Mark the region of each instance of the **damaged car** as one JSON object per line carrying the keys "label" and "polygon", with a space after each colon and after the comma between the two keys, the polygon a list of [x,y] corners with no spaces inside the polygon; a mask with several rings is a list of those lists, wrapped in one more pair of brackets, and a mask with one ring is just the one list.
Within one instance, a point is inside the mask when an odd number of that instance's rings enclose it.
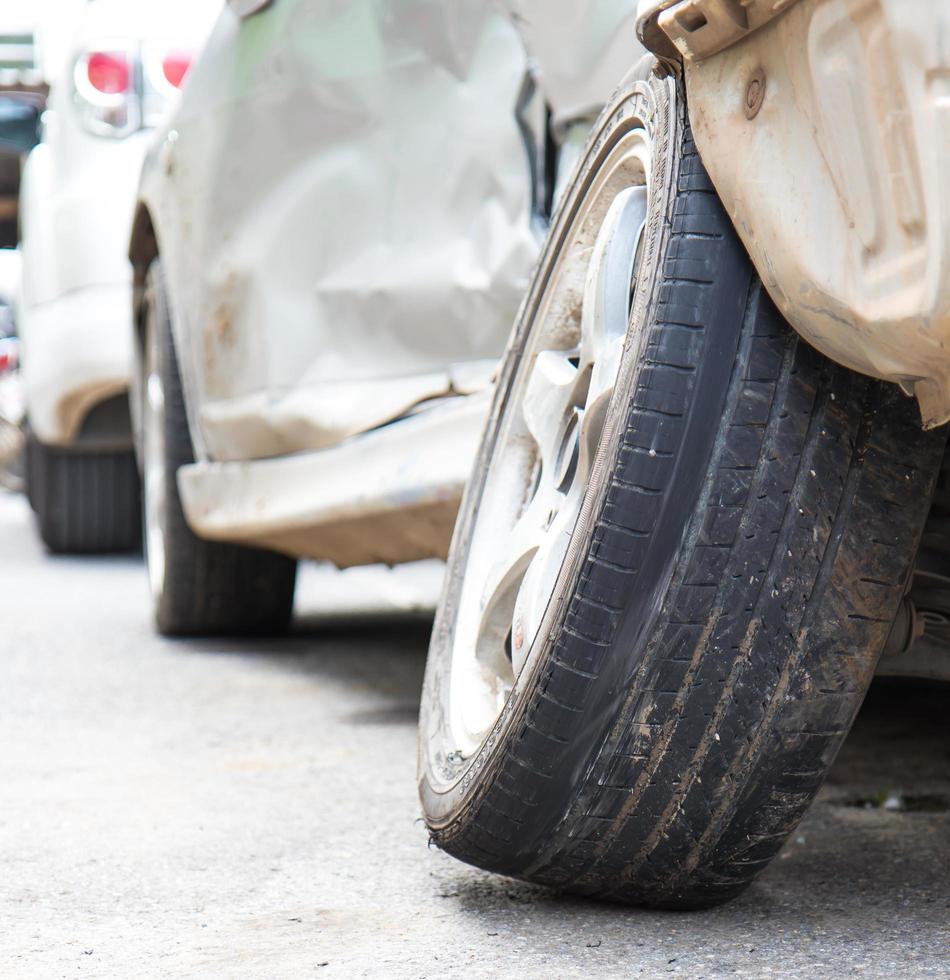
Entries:
{"label": "damaged car", "polygon": [[273,631],[290,621],[297,559],[310,556],[345,566],[449,555],[430,648],[420,714],[419,793],[432,841],[452,855],[491,871],[586,895],[663,908],[704,908],[736,896],[774,857],[819,790],[877,669],[950,677],[939,643],[950,609],[943,568],[948,392],[944,128],[945,10],[920,6],[911,46],[895,0],[868,0],[857,19],[846,0],[645,0],[639,5],[511,2],[507,16],[483,1],[330,4],[233,0],[222,15],[176,114],[158,134],[145,163],[131,240],[135,303],[133,421],[145,501],[146,554],[158,629],[166,634]]}
{"label": "damaged car", "polygon": [[[562,170],[628,63],[640,52],[627,3],[580,4],[572,19],[598,27],[572,64],[549,76],[533,74],[514,20],[483,0],[328,3],[234,1],[225,6],[173,118],[157,133],[143,169],[129,253],[134,267],[136,371],[132,404],[143,484],[146,556],[158,630],[168,634],[279,630],[290,622],[298,558],[323,559],[340,567],[444,557],[489,405],[490,384],[537,254],[539,233],[548,220],[556,163],[563,154]],[[529,27],[532,42],[543,48],[551,39]],[[614,31],[626,16],[630,30]]]}

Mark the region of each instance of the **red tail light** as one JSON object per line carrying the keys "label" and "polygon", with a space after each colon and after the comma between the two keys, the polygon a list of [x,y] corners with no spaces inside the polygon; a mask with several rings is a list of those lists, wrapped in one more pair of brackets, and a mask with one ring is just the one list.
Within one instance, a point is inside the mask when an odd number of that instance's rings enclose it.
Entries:
{"label": "red tail light", "polygon": [[0,338],[0,374],[4,374],[16,369],[18,365],[19,343],[17,338],[6,337],[8,338]]}
{"label": "red tail light", "polygon": [[162,60],[162,70],[166,81],[176,88],[180,88],[190,67],[192,58],[191,53],[176,51],[167,53]]}
{"label": "red tail light", "polygon": [[192,61],[192,53],[188,50],[171,44],[131,39],[103,38],[77,57],[74,67],[74,102],[84,128],[96,135],[122,139],[143,128],[157,125],[175,103]]}
{"label": "red tail light", "polygon": [[126,93],[132,88],[132,67],[126,52],[116,51],[93,51],[86,56],[85,70],[89,84],[95,91],[104,95],[121,95]]}
{"label": "red tail light", "polygon": [[84,128],[97,135],[118,138],[124,137],[139,128],[141,119],[137,86],[137,62],[136,49],[132,43],[116,40],[106,40],[93,45],[76,59],[74,70],[75,104]]}

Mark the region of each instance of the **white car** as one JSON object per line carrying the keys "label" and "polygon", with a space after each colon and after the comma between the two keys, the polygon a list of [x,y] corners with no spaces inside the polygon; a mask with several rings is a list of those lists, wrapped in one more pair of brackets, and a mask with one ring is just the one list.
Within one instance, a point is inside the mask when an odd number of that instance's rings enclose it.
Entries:
{"label": "white car", "polygon": [[[624,69],[639,56],[629,2],[577,4],[559,26],[570,33],[571,62],[559,70],[528,77],[529,61],[514,21],[485,0],[332,3],[241,0],[224,9],[173,117],[157,135],[145,164],[131,246],[135,274],[139,370],[137,442],[144,474],[146,554],[161,632],[274,630],[288,623],[298,557],[325,559],[342,566],[446,556],[458,504],[487,410],[490,382],[535,259],[550,194],[545,192],[545,100],[560,140],[592,119]],[[550,18],[536,16],[544,4],[518,3],[523,35],[539,53],[551,46]]]}
{"label": "white car", "polygon": [[98,0],[69,8],[76,18],[68,53],[53,74],[41,142],[27,158],[19,194],[23,272],[18,314],[29,431],[27,488],[43,540],[53,551],[96,551],[134,548],[141,537],[138,477],[133,459],[127,396],[131,374],[131,269],[126,253],[136,186],[150,132],[174,101],[193,54],[200,46],[219,3],[182,1],[156,3],[145,0]]}
{"label": "white car", "polygon": [[23,399],[18,367],[19,359],[19,342],[16,336],[13,300],[19,279],[19,256],[15,249],[0,248],[0,486],[16,491],[23,490],[22,467],[23,437],[22,433]]}

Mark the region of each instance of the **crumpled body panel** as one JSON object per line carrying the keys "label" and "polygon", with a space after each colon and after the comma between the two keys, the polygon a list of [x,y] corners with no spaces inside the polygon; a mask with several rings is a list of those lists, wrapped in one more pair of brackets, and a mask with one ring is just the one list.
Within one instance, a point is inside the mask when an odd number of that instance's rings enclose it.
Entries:
{"label": "crumpled body panel", "polygon": [[552,112],[555,125],[570,123],[574,119],[595,115],[625,75],[646,52],[636,37],[636,3],[632,0],[505,0],[537,71],[539,83]]}
{"label": "crumpled body panel", "polygon": [[539,248],[529,152],[515,111],[524,101],[529,67],[564,134],[573,139],[643,52],[630,26],[631,4],[617,0],[511,1],[518,14],[486,0],[282,0],[241,22],[226,8],[206,51],[193,70],[177,116],[153,147],[145,167],[132,249],[141,303],[146,267],[157,252],[162,258],[197,463],[179,470],[179,487],[188,523],[203,537],[248,543],[344,565],[444,555],[487,408],[486,388],[507,339]]}
{"label": "crumpled body panel", "polygon": [[252,459],[327,447],[399,416],[421,402],[483,387],[503,349],[539,246],[531,221],[531,184],[527,148],[515,114],[530,58],[556,115],[567,120],[597,110],[641,51],[627,0],[588,0],[580,4],[512,0],[503,6],[482,0],[283,0],[242,21],[225,8],[205,52],[193,68],[178,114],[149,156],[141,194],[151,214],[168,281],[175,333],[198,454],[214,460]]}
{"label": "crumpled body panel", "polygon": [[526,68],[524,50],[511,23],[482,0],[446,4],[438,0],[286,0],[241,23],[226,9],[189,82],[180,111],[154,156],[144,192],[158,213],[156,225],[170,288],[178,346],[198,441],[211,459],[246,459],[321,448],[397,416],[421,400],[451,392],[464,367],[500,355],[538,247],[529,222],[530,194],[525,148],[513,113]]}

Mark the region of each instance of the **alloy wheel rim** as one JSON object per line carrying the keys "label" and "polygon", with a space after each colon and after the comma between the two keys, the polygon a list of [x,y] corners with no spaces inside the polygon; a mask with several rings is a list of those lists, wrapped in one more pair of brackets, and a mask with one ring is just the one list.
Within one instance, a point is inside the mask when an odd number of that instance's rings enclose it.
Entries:
{"label": "alloy wheel rim", "polygon": [[488,469],[471,536],[471,545],[460,589],[451,646],[448,716],[453,760],[458,763],[474,755],[491,730],[531,656],[581,511],[624,352],[649,198],[650,147],[643,129],[634,130],[613,150],[586,196],[586,211],[574,222],[579,231],[555,267],[526,343]]}

